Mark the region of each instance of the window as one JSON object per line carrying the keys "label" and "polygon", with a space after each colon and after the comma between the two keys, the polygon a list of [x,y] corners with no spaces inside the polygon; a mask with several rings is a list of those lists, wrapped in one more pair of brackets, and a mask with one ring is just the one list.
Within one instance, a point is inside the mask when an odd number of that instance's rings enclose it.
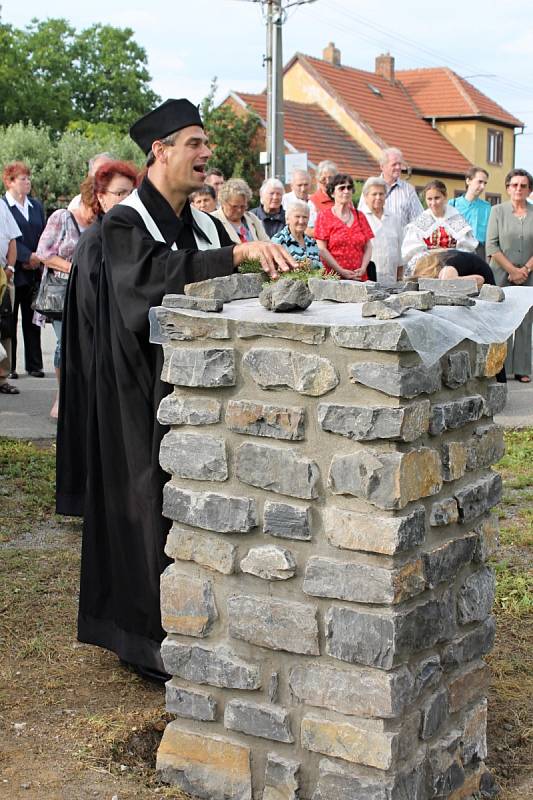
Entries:
{"label": "window", "polygon": [[497,205],[501,203],[501,195],[499,194],[490,193],[486,193],[485,196],[486,201],[492,206]]}
{"label": "window", "polygon": [[487,132],[487,161],[489,164],[502,165],[503,161],[503,132],[498,130],[489,128]]}

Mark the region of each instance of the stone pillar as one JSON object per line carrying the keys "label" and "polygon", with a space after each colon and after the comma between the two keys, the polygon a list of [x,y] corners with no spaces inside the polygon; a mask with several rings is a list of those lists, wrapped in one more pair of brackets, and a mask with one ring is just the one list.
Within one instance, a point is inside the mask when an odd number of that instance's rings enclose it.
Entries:
{"label": "stone pillar", "polygon": [[485,769],[488,670],[483,660],[494,641],[494,576],[485,562],[497,545],[497,520],[491,509],[501,496],[501,478],[489,468],[503,453],[502,431],[491,419],[504,403],[505,387],[494,382],[506,348],[464,342],[431,367],[423,366],[399,322],[303,325],[300,314],[260,323],[196,310],[156,309],[165,355],[162,377],[176,388],[159,407],[159,420],[170,427],[161,446],[161,464],[172,476],[164,491],[164,514],[174,521],[166,549],[173,560],[161,579],[162,623],[168,635],[161,648],[166,668],[173,676],[166,686],[167,710],[177,717],[166,728],[156,762],[161,778],[196,797],[223,800],[413,800],[465,798],[479,789]]}

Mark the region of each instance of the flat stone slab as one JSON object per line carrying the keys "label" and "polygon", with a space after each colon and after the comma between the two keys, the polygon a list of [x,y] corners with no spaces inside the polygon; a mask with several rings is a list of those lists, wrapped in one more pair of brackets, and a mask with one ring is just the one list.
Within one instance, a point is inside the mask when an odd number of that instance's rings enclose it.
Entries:
{"label": "flat stone slab", "polygon": [[223,306],[223,301],[219,299],[212,299],[200,297],[196,297],[177,294],[168,294],[163,297],[162,306],[170,308],[183,308],[203,311],[208,312],[218,312],[222,310]]}
{"label": "flat stone slab", "polygon": [[266,275],[262,273],[253,273],[245,274],[233,273],[233,274],[185,285],[185,295],[211,299],[217,299],[228,303],[240,299],[257,298],[261,292]]}
{"label": "flat stone slab", "polygon": [[476,280],[467,278],[459,279],[448,279],[442,280],[438,278],[425,278],[419,277],[419,291],[431,291],[437,294],[444,295],[450,295],[477,296],[479,292]]}

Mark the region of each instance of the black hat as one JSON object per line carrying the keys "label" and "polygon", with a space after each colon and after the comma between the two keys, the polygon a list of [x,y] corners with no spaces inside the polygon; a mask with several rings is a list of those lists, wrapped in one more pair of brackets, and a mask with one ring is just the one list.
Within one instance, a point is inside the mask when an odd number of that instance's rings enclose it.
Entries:
{"label": "black hat", "polygon": [[174,132],[189,126],[197,126],[204,127],[197,106],[193,105],[188,99],[169,99],[134,123],[130,129],[130,136],[141,148],[147,154],[151,151],[152,142],[164,138]]}

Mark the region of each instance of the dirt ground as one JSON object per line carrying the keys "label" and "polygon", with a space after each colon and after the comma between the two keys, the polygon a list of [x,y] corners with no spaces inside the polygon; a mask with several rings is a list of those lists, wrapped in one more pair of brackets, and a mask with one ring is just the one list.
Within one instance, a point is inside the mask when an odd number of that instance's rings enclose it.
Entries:
{"label": "dirt ground", "polygon": [[[185,800],[185,795],[160,784],[154,774],[155,755],[166,721],[163,687],[145,682],[120,665],[112,653],[77,643],[75,630],[81,529],[79,521],[59,518],[53,514],[53,449],[0,439],[0,798],[10,800],[142,800],[160,797]],[[526,575],[531,574],[532,520],[526,509],[533,507],[532,436],[517,440],[527,477],[517,482],[515,462],[501,468],[509,480],[501,511],[503,544],[496,563],[499,584],[497,644],[490,658],[494,676],[489,708],[489,764],[501,789],[501,800],[524,800],[533,796],[532,662],[533,626],[531,586]]]}

